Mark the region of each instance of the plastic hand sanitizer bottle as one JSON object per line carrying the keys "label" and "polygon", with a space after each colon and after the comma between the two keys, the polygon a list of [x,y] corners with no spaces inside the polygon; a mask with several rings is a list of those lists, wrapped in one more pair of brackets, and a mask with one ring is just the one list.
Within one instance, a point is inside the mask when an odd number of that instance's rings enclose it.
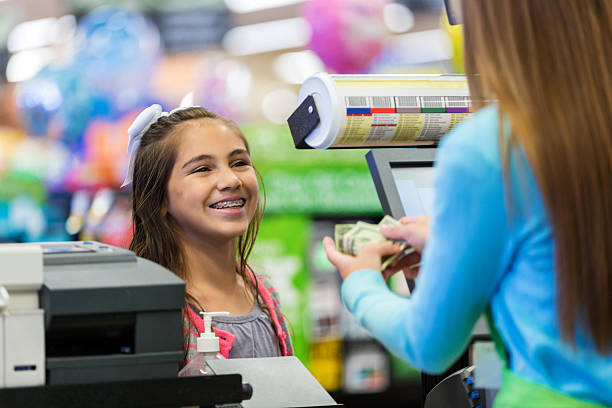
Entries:
{"label": "plastic hand sanitizer bottle", "polygon": [[202,314],[204,323],[204,330],[197,339],[197,354],[184,368],[179,371],[178,376],[183,377],[210,375],[214,375],[214,373],[207,363],[207,360],[218,359],[226,359],[219,351],[220,350],[219,339],[212,330],[212,317],[219,316],[229,315],[229,312],[199,312]]}

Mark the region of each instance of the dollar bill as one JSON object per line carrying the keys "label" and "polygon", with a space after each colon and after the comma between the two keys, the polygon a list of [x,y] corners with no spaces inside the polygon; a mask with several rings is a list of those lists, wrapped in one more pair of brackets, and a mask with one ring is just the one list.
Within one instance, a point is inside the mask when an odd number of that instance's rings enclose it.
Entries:
{"label": "dollar bill", "polygon": [[359,254],[365,245],[375,242],[381,242],[387,239],[379,232],[378,228],[366,227],[362,225],[357,225],[347,233],[349,239],[344,242],[348,244],[345,248],[351,255],[355,255]]}
{"label": "dollar bill", "polygon": [[378,225],[382,225],[395,226],[400,225],[400,222],[392,217],[388,215],[385,215]]}
{"label": "dollar bill", "polygon": [[337,249],[341,252],[352,255],[357,255],[364,246],[372,242],[381,242],[387,239],[380,233],[380,229],[379,225],[367,223],[360,221],[355,224],[338,224],[335,226],[334,237]]}
{"label": "dollar bill", "polygon": [[345,251],[344,252],[343,238],[346,233],[354,227],[354,224],[336,224],[334,230],[334,238],[336,245],[336,247],[339,251],[344,253]]}
{"label": "dollar bill", "polygon": [[[401,223],[388,215],[386,215],[378,224],[372,224],[360,221],[355,224],[336,224],[334,232],[334,239],[338,250],[343,253],[355,256],[359,254],[365,245],[374,242],[390,241],[380,233],[380,225],[396,226]],[[386,256],[382,258],[383,263],[381,269],[382,270],[386,269],[391,263],[414,252],[413,248],[407,246],[405,242],[401,241],[392,241],[401,247],[400,251],[390,256]]]}

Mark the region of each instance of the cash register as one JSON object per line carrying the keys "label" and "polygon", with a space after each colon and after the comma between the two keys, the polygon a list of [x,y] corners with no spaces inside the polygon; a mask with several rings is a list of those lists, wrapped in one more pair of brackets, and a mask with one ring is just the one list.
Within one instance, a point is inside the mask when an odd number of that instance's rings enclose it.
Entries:
{"label": "cash register", "polygon": [[3,368],[0,385],[4,387],[49,384],[91,383],[127,379],[163,378],[175,376],[178,365],[182,358],[181,311],[184,300],[184,282],[166,269],[127,250],[98,243],[86,241],[12,245],[2,245],[0,249],[3,271],[0,284],[4,289],[2,319],[0,364]]}
{"label": "cash register", "polygon": [[40,304],[45,313],[45,348],[48,379],[47,384],[62,384],[80,382],[95,382],[136,378],[161,378],[175,376],[179,362],[183,359],[181,334],[182,320],[181,309],[184,303],[185,285],[181,279],[166,269],[127,250],[95,242],[42,243],[43,253],[44,279],[40,297]]}

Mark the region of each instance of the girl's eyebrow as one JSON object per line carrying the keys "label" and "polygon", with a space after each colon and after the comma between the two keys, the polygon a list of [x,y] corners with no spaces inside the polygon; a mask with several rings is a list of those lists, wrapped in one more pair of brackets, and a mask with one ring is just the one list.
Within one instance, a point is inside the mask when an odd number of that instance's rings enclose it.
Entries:
{"label": "girl's eyebrow", "polygon": [[[213,157],[209,155],[203,154],[194,157],[187,161],[182,167],[183,169],[193,163],[205,160],[212,159],[213,159]],[[248,151],[245,149],[235,149],[235,150],[231,152],[228,156],[230,158],[237,155],[246,154],[248,155]]]}
{"label": "girl's eyebrow", "polygon": [[245,149],[237,149],[233,151],[227,156],[231,158],[231,157],[243,154],[247,154],[248,156],[248,151]]}
{"label": "girl's eyebrow", "polygon": [[182,167],[183,169],[190,165],[190,164],[201,161],[209,159],[212,159],[213,157],[209,155],[202,154],[194,157],[187,161]]}

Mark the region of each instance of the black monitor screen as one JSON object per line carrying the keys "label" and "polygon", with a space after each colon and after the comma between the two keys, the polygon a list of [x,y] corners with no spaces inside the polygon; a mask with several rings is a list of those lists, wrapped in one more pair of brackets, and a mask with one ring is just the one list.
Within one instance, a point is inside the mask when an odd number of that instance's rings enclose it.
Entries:
{"label": "black monitor screen", "polygon": [[401,148],[399,149],[374,149],[367,153],[366,157],[381,205],[384,213],[398,219],[404,216],[430,215],[433,201],[433,183],[435,171],[434,162],[436,149],[428,148]]}

